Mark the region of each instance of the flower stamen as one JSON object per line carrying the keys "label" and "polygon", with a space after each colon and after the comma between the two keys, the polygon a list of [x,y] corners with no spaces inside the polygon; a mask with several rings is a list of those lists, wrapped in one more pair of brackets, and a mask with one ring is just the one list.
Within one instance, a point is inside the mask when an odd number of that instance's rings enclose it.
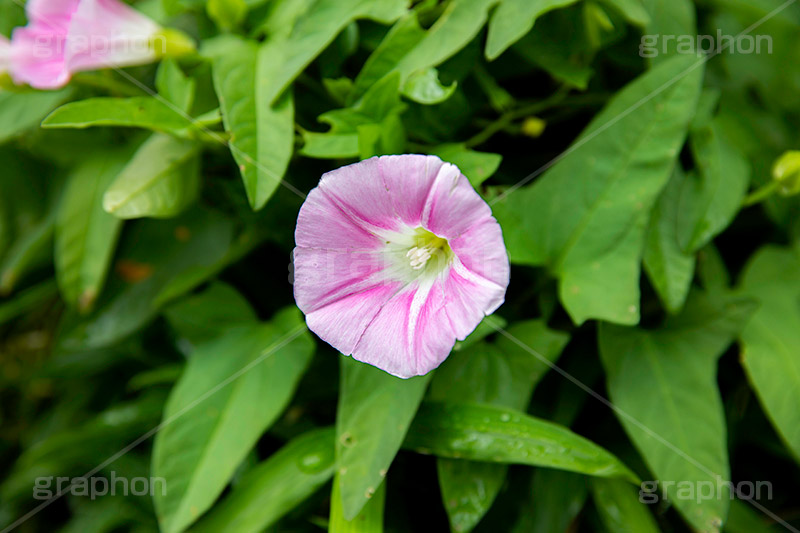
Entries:
{"label": "flower stamen", "polygon": [[417,231],[416,245],[409,249],[405,256],[410,260],[410,265],[413,270],[421,270],[426,267],[433,256],[444,254],[445,259],[448,255],[449,247],[447,240],[419,227]]}
{"label": "flower stamen", "polygon": [[421,248],[415,246],[409,250],[409,251],[406,255],[410,260],[411,267],[415,270],[420,270],[425,266],[432,255],[433,250],[429,245]]}

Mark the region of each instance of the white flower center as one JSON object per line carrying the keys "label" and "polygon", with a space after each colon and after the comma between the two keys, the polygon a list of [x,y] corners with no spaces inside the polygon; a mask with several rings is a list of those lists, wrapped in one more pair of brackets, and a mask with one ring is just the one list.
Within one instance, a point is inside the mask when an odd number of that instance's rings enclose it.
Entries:
{"label": "white flower center", "polygon": [[441,270],[449,261],[451,253],[447,240],[421,228],[417,228],[415,238],[415,245],[407,251],[406,256],[412,269],[418,271],[423,269],[432,261],[437,272]]}

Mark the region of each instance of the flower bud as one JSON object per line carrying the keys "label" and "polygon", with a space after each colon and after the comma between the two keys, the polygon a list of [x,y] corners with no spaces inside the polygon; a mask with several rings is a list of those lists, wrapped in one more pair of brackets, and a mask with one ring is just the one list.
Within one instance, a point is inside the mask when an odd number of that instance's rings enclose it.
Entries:
{"label": "flower bud", "polygon": [[778,191],[782,196],[791,196],[800,193],[800,151],[787,151],[774,163],[772,171],[773,179],[780,184]]}

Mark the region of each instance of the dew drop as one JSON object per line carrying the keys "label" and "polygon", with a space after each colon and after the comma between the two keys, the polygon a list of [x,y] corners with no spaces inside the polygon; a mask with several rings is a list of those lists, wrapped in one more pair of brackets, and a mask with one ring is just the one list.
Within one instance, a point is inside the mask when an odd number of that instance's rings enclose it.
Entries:
{"label": "dew drop", "polygon": [[322,456],[318,454],[310,454],[302,457],[299,463],[299,468],[303,471],[307,473],[313,473],[321,471],[325,466],[324,461]]}

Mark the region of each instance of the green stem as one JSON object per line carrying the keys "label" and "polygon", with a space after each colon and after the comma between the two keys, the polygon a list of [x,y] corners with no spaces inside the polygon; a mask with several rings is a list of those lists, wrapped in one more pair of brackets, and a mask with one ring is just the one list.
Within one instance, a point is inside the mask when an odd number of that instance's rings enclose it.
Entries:
{"label": "green stem", "polygon": [[761,202],[773,195],[780,187],[780,182],[776,181],[771,181],[771,182],[752,192],[743,200],[743,207],[747,207]]}
{"label": "green stem", "polygon": [[529,116],[535,115],[544,111],[558,104],[564,100],[568,94],[569,88],[562,86],[558,91],[549,97],[541,101],[506,112],[475,135],[465,142],[466,147],[471,148],[480,145],[484,143],[497,133],[505,129],[509,126],[516,120]]}

